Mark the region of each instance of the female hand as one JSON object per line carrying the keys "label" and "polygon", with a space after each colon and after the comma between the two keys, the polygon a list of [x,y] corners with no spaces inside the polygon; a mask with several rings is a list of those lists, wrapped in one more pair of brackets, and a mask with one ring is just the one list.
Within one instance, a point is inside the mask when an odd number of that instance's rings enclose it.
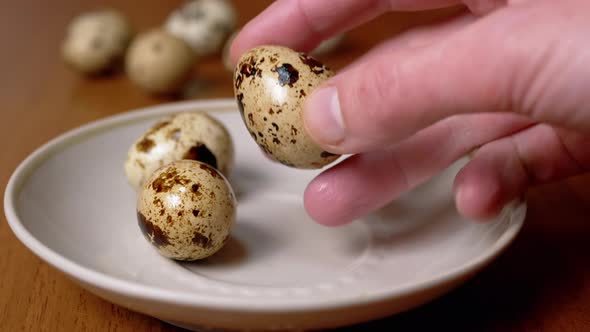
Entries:
{"label": "female hand", "polygon": [[[309,215],[322,224],[339,225],[353,220],[383,206],[404,192],[423,182],[475,148],[480,148],[455,179],[455,198],[459,211],[469,218],[484,219],[495,216],[505,203],[522,194],[529,186],[587,172],[590,168],[590,83],[590,2],[582,0],[464,0],[469,12],[449,20],[411,30],[380,45],[321,86],[306,101],[304,119],[307,131],[316,142],[329,152],[356,154],[321,174],[310,183],[305,193],[305,205]],[[235,62],[239,54],[256,45],[278,44],[307,52],[324,39],[358,25],[388,11],[431,9],[458,4],[459,0],[278,0],[241,30],[232,47],[232,58]]]}

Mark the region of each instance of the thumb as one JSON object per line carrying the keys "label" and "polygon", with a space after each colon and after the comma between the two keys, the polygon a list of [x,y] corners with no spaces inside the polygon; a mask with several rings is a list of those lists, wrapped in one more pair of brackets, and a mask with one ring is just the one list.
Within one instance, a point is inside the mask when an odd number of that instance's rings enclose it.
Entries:
{"label": "thumb", "polygon": [[[440,120],[455,114],[512,110],[529,116],[536,121],[548,122],[573,129],[590,130],[590,112],[585,111],[590,99],[584,88],[590,85],[590,52],[584,48],[584,32],[590,18],[585,9],[564,10],[564,4],[551,2],[528,2],[498,10],[445,39],[427,47],[380,54],[369,61],[345,71],[329,80],[307,99],[303,115],[306,128],[313,139],[328,151],[336,153],[355,153],[376,150],[395,143]],[[578,2],[568,2],[570,6],[580,6]]]}

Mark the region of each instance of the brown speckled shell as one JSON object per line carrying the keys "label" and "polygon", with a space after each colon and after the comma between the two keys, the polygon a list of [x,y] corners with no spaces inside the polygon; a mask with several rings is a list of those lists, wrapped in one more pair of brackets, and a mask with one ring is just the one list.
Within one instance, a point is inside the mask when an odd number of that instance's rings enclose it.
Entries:
{"label": "brown speckled shell", "polygon": [[183,160],[175,162],[156,171],[143,187],[138,199],[137,208],[138,224],[145,237],[163,256],[177,260],[193,260],[205,258],[213,254],[222,248],[229,237],[231,229],[234,223],[236,211],[236,201],[232,190],[226,179],[216,170],[207,164],[188,160]]}
{"label": "brown speckled shell", "polygon": [[267,155],[285,165],[297,168],[310,169],[320,168],[336,160],[339,156],[328,153],[314,143],[304,130],[302,118],[302,109],[305,98],[320,84],[333,75],[333,72],[316,60],[305,54],[296,52],[288,48],[277,46],[262,46],[253,49],[243,55],[240,59],[234,73],[234,91],[242,117],[251,136]]}

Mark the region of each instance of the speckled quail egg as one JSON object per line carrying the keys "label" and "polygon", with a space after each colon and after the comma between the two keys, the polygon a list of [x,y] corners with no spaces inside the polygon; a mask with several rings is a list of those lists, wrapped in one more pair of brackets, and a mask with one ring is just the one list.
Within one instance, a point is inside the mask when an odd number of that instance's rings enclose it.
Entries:
{"label": "speckled quail egg", "polygon": [[146,132],[130,147],[124,167],[129,184],[135,189],[139,189],[155,170],[174,161],[185,159],[194,160],[209,164],[228,177],[232,167],[234,155],[233,143],[229,133],[222,123],[205,113],[201,112],[187,112],[178,114],[170,118],[165,119],[158,123]]}
{"label": "speckled quail egg", "polygon": [[219,52],[223,46],[226,39],[236,27],[236,13],[234,8],[228,1],[222,0],[195,0],[186,3],[186,4],[172,13],[166,21],[165,26],[166,31],[182,39],[189,44],[198,55],[205,56]]}
{"label": "speckled quail egg", "polygon": [[196,60],[196,56],[189,46],[182,40],[162,30],[153,30],[137,36],[130,46],[126,58],[126,71],[132,81],[147,91],[153,93],[171,93],[181,89],[187,80]]}
{"label": "speckled quail egg", "polygon": [[73,67],[83,73],[94,74],[106,71],[113,68],[123,57],[132,36],[131,28],[126,18],[118,12],[113,10],[103,10],[85,13],[73,19],[68,28],[67,36],[62,45],[62,55],[65,61]]}
{"label": "speckled quail egg", "polygon": [[309,135],[305,131],[302,118],[302,108],[305,98],[321,83],[333,75],[332,71],[315,59],[303,53],[299,53],[287,48],[278,46],[260,46],[245,53],[240,59],[234,73],[234,91],[243,120],[251,136],[267,155],[285,165],[297,168],[309,169],[320,168],[336,160],[339,156],[325,151],[313,142]]}
{"label": "speckled quail egg", "polygon": [[145,237],[163,256],[177,260],[193,260],[205,258],[213,254],[222,248],[229,237],[236,216],[236,202],[234,194],[227,180],[215,169],[207,164],[189,160],[177,161],[157,170],[143,186],[138,198],[137,207],[138,224]]}

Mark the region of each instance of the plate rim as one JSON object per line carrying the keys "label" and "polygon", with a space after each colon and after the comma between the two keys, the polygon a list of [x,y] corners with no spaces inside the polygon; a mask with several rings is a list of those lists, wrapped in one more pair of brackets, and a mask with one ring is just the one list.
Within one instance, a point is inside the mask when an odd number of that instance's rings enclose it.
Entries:
{"label": "plate rim", "polygon": [[498,239],[481,254],[448,271],[417,283],[402,285],[392,289],[384,288],[381,292],[363,296],[333,297],[322,299],[291,298],[287,301],[265,297],[257,299],[222,297],[207,294],[189,293],[164,289],[154,286],[139,284],[99,271],[75,262],[58,253],[43,243],[27,230],[18,215],[16,203],[24,183],[46,160],[60,151],[87,138],[92,137],[108,130],[131,123],[190,110],[197,111],[220,112],[233,110],[237,111],[237,106],[232,98],[196,100],[161,104],[137,109],[95,120],[65,132],[37,148],[22,161],[11,175],[4,193],[4,208],[7,221],[15,236],[34,254],[46,263],[79,282],[113,293],[146,301],[155,301],[175,305],[224,310],[238,310],[244,312],[273,312],[322,310],[355,306],[384,301],[441,286],[459,279],[463,276],[476,273],[507,249],[523,227],[526,211],[526,202],[521,199],[511,203],[513,211],[520,210],[520,213]]}

